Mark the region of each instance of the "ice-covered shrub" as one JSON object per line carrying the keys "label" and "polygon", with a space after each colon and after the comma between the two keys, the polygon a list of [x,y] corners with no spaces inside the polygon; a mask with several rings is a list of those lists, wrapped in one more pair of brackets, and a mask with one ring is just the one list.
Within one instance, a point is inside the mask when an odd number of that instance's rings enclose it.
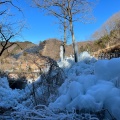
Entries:
{"label": "ice-covered shrub", "polygon": [[[79,61],[84,61],[86,63],[95,62],[97,60],[91,56],[87,51],[83,51],[85,52],[80,53],[79,57]],[[91,60],[92,60],[92,61],[91,62]]]}
{"label": "ice-covered shrub", "polygon": [[28,119],[33,120],[31,119],[35,120],[34,119],[40,120],[44,119],[42,120],[99,120],[100,115],[99,117],[98,114],[99,113],[89,113],[83,112],[85,113],[79,113],[78,115],[77,111],[74,110],[74,109],[70,112],[69,112],[66,110],[61,111],[59,110],[53,111],[44,105],[39,105],[35,107],[31,110],[24,110],[20,112],[19,111],[17,112],[13,112],[12,114],[12,118],[16,120],[18,119],[22,120],[21,119],[27,120]]}
{"label": "ice-covered shrub", "polygon": [[46,102],[50,101],[48,100],[52,101],[49,99],[53,99],[53,95],[57,95],[58,91],[58,89],[64,81],[65,77],[63,70],[57,65],[57,62],[50,58],[49,58],[47,62],[48,66],[48,68],[47,72],[43,73],[41,76],[41,85],[44,86],[44,93],[47,98],[46,99],[47,101]]}
{"label": "ice-covered shrub", "polygon": [[44,57],[46,60],[47,67],[43,74],[41,74],[40,78],[32,83],[30,85],[26,86],[26,91],[27,91],[29,95],[27,96],[32,96],[33,98],[32,102],[33,102],[34,105],[43,104],[49,104],[49,102],[54,101],[56,98],[58,94],[58,89],[64,81],[65,77],[63,70],[58,66],[57,62],[52,59],[48,57]]}
{"label": "ice-covered shrub", "polygon": [[16,100],[18,100],[19,92],[16,90],[13,91],[9,86],[9,85],[8,81],[6,77],[2,77],[4,78],[0,78],[0,107],[7,108],[14,107],[18,105],[18,101]]}

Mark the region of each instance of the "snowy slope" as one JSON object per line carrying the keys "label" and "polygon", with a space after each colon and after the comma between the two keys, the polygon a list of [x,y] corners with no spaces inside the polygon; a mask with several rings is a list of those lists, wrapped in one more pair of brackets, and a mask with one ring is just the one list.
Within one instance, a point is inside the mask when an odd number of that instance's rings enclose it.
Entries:
{"label": "snowy slope", "polygon": [[[99,111],[103,109],[108,109],[113,116],[118,120],[120,120],[120,114],[119,116],[120,110],[120,58],[116,58],[109,60],[97,60],[89,55],[87,52],[83,52],[79,57],[79,61],[78,63],[74,63],[74,59],[72,57],[68,58],[67,57],[65,61],[59,62],[58,63],[58,64],[63,70],[66,76],[66,78],[63,83],[60,87],[58,91],[59,91],[59,95],[56,100],[50,103],[49,102],[48,108],[53,110],[53,111],[57,109],[62,110],[72,111],[74,109],[78,110],[83,110],[85,109],[91,111]],[[0,78],[0,107],[13,107],[17,110],[30,109],[34,106],[32,102],[32,96],[29,88],[33,87],[31,86],[33,85],[26,86],[25,90],[19,91],[21,90],[13,90],[9,88],[8,83],[6,78]],[[42,94],[41,89],[43,88],[38,88],[37,90],[40,96]],[[111,119],[111,118],[107,113],[106,116],[107,118]],[[35,82],[39,83],[40,79],[39,79]]]}
{"label": "snowy slope", "polygon": [[64,67],[65,69],[66,74],[67,78],[63,84],[59,89],[60,96],[59,96],[55,102],[51,103],[50,103],[49,107],[52,109],[62,109],[60,110],[66,109],[70,111],[72,111],[72,109],[80,109],[78,110],[86,109],[95,111],[99,111],[104,108],[109,110],[113,116],[119,120],[120,120],[120,114],[119,116],[120,110],[120,58],[116,58],[109,60],[98,60],[96,63],[96,60],[90,56],[87,52],[85,52],[79,56],[81,57],[79,58],[80,62],[75,64],[76,63],[72,62],[73,58],[69,59],[63,63],[59,63],[61,67]]}

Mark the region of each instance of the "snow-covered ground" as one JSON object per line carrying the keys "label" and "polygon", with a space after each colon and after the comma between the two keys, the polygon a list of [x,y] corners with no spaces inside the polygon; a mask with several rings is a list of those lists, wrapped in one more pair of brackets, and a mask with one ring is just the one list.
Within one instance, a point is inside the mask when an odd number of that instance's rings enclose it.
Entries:
{"label": "snow-covered ground", "polygon": [[[97,60],[91,56],[86,52],[83,52],[79,57],[79,61],[78,63],[74,63],[74,59],[72,57],[66,58],[67,59],[61,62],[58,62],[58,64],[63,70],[66,76],[63,84],[59,87],[58,92],[59,90],[59,94],[56,100],[52,102],[50,102],[47,108],[54,111],[58,109],[62,111],[66,110],[66,111],[70,112],[74,110],[74,109],[79,110],[84,110],[93,111],[95,112],[100,111],[103,109],[107,109],[111,114],[113,116],[118,120],[120,120],[120,114],[119,116],[120,110],[120,58],[114,58],[110,60],[104,59],[106,60]],[[9,87],[8,82],[6,78],[0,78],[0,107],[5,107],[7,108],[12,107],[16,110],[22,111],[25,110],[31,110],[34,106],[32,101],[33,99],[30,93],[30,89],[29,88],[33,85],[27,85],[25,89],[23,90],[16,90],[18,89],[13,90]],[[41,91],[42,89],[38,87],[37,92],[38,95],[41,95],[43,93]],[[106,112],[105,116],[111,120],[111,116]],[[39,79],[35,82],[40,81],[40,77]]]}

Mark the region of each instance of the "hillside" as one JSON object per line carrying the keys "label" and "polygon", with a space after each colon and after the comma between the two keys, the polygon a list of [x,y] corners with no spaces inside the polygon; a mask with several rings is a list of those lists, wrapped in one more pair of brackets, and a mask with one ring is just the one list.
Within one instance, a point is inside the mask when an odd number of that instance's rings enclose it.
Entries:
{"label": "hillside", "polygon": [[[13,55],[17,54],[24,51],[25,49],[30,48],[36,45],[31,42],[27,41],[24,42],[16,42],[16,44],[15,44],[9,48],[3,53],[2,58],[3,58]],[[0,44],[0,48],[1,50],[1,46]],[[8,45],[9,47],[9,44]]]}
{"label": "hillside", "polygon": [[[15,45],[8,49],[9,53],[9,57],[5,51],[6,55],[5,53],[0,59],[1,67],[2,70],[9,70],[13,69],[13,65],[15,71],[17,68],[18,72],[20,70],[24,71],[29,68],[33,71],[36,69],[38,69],[38,65],[42,66],[41,65],[45,63],[40,61],[44,61],[42,59],[42,57],[38,57],[36,53],[40,53],[43,56],[47,56],[55,60],[59,60],[60,58],[60,49],[61,41],[56,39],[47,39],[49,40],[45,40],[38,45],[36,45],[30,42],[18,42],[16,43],[20,45],[19,46]],[[89,52],[93,55],[98,57],[100,52],[96,52],[99,51],[103,50],[108,47],[106,45],[103,49],[99,43],[100,39],[104,44],[106,37],[102,38],[97,40],[98,41],[91,41],[79,42],[77,43],[78,47],[78,52],[80,53],[84,51],[88,51]],[[120,43],[120,35],[115,31],[113,32],[117,34],[116,36],[117,37],[113,39],[113,36],[112,38],[111,34],[108,36],[111,40],[112,41],[110,45],[115,46]],[[72,45],[66,45],[65,48],[66,53],[64,54],[67,56],[73,55],[73,50]],[[36,58],[37,65],[35,65],[33,57],[34,58]],[[108,49],[109,50],[108,48],[106,51],[106,53]],[[109,47],[110,49],[110,46]]]}
{"label": "hillside", "polygon": [[[56,39],[49,39],[42,42],[38,45],[32,44],[34,43],[26,42],[21,42],[16,44],[18,44],[22,47],[22,51],[17,45],[12,46],[9,50],[9,56],[7,56],[3,55],[0,59],[1,67],[1,69],[5,71],[6,70],[10,70],[15,69],[13,70],[18,71],[20,70],[24,71],[29,68],[33,71],[33,70],[38,69],[38,67],[35,63],[41,66],[41,65],[45,63],[41,61],[44,61],[42,57],[38,57],[36,53],[40,53],[43,56],[47,56],[55,60],[59,60],[60,58],[60,49],[61,41]],[[79,42],[78,45],[78,51],[81,52],[88,49],[88,48],[93,42],[88,41],[86,42]],[[73,50],[72,45],[66,45],[66,56],[74,55],[73,54]],[[33,60],[37,59],[36,60],[36,61]]]}
{"label": "hillside", "polygon": [[42,50],[40,50],[40,53],[44,56],[48,56],[56,60],[60,59],[59,58],[59,54],[60,50],[61,41],[56,39],[50,39],[46,40],[39,45],[40,47],[43,46],[44,46]]}

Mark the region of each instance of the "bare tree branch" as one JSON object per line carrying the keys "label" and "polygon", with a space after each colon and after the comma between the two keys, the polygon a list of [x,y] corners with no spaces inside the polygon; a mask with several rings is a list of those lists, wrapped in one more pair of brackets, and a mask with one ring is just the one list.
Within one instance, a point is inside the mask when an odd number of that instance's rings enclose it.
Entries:
{"label": "bare tree branch", "polygon": [[9,9],[5,6],[8,4],[12,5],[10,6],[14,8],[15,8],[19,11],[22,12],[20,8],[14,4],[12,0],[1,0],[0,2],[0,6],[2,6],[4,10],[0,11],[0,17],[4,19],[1,21],[0,22],[0,55],[1,57],[5,50],[6,50],[15,44],[17,44],[17,46],[18,46],[22,49],[16,42],[9,42],[18,35],[19,35],[22,30],[25,26],[25,25],[21,23],[23,22],[13,22],[12,20],[12,22],[8,19],[12,16],[7,13],[7,12]]}
{"label": "bare tree branch", "polygon": [[16,8],[20,11],[22,12],[22,11],[18,6],[14,5],[12,1],[8,0],[0,2],[0,5],[8,3],[12,5],[12,6]]}

